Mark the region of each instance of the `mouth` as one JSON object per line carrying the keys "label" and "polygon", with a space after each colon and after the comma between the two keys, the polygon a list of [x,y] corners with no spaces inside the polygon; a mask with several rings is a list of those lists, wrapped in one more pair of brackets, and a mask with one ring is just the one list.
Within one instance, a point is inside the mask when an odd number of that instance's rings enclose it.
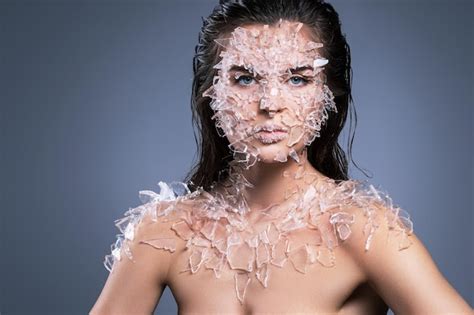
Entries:
{"label": "mouth", "polygon": [[270,144],[278,142],[288,137],[288,132],[287,128],[278,125],[272,124],[265,124],[254,127],[254,138],[265,144]]}

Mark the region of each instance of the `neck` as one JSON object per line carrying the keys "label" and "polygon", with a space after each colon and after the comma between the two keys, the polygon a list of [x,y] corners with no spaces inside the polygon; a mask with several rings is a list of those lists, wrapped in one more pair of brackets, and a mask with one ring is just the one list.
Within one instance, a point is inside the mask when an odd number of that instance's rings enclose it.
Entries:
{"label": "neck", "polygon": [[242,192],[248,206],[251,210],[256,209],[262,209],[274,204],[280,204],[285,201],[288,192],[294,190],[298,186],[301,188],[308,186],[304,179],[306,177],[297,175],[312,174],[315,180],[319,179],[326,178],[311,165],[307,159],[306,152],[302,152],[299,156],[300,164],[291,158],[284,162],[267,163],[260,161],[248,169],[242,169],[238,172],[244,176],[247,181],[251,183],[254,187],[246,187]]}

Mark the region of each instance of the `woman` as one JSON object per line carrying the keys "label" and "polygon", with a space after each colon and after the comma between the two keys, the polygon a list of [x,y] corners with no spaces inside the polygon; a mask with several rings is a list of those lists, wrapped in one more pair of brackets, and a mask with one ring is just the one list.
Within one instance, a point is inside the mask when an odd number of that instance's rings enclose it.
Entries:
{"label": "woman", "polygon": [[267,0],[223,1],[204,22],[195,55],[192,105],[200,132],[200,160],[187,183],[160,183],[160,193],[140,191],[143,205],[125,212],[125,218],[116,221],[121,233],[104,263],[111,273],[99,298],[92,310],[91,314],[148,314],[152,312],[166,285],[170,287],[182,313],[232,313],[385,314],[389,306],[398,314],[470,314],[471,308],[441,275],[424,246],[415,235],[410,217],[392,202],[389,196],[366,182],[349,179],[347,173],[347,159],[336,141],[344,125],[351,98],[350,50],[341,31],[338,16],[331,5],[317,0],[283,1]]}

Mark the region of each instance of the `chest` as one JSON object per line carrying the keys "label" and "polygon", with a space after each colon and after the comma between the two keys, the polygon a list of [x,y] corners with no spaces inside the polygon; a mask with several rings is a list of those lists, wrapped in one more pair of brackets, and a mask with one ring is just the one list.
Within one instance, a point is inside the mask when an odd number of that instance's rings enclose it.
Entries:
{"label": "chest", "polygon": [[[309,265],[304,273],[295,270],[292,260],[288,261],[281,267],[273,265],[268,265],[266,287],[258,279],[255,270],[245,275],[226,266],[217,278],[213,270],[204,268],[192,274],[186,267],[189,262],[189,249],[183,248],[176,255],[168,275],[168,284],[177,302],[181,313],[223,313],[242,314],[265,313],[332,313],[336,314],[343,308],[346,301],[354,302],[354,296],[363,281],[363,276],[358,268],[344,252],[336,248],[337,263],[330,268],[317,263]],[[373,303],[373,298],[359,294],[357,303]],[[237,297],[241,293],[245,293],[245,298],[241,303]],[[236,281],[236,277],[241,277],[241,281]],[[245,292],[241,292],[245,285]]]}

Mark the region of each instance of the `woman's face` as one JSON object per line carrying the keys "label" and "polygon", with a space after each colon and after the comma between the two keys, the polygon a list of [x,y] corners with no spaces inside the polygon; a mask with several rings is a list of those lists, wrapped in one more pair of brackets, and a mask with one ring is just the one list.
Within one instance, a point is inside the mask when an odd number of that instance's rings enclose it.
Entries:
{"label": "woman's face", "polygon": [[260,24],[237,27],[228,38],[217,42],[225,48],[221,54],[222,59],[216,66],[218,73],[211,88],[202,95],[212,97],[211,106],[215,113],[216,124],[228,139],[234,152],[234,157],[251,166],[258,160],[269,163],[285,162],[288,156],[297,159],[297,155],[319,135],[321,125],[327,117],[327,110],[336,110],[332,94],[324,83],[325,77],[322,68],[328,61],[320,56],[318,49],[323,45],[311,41],[309,33],[301,23],[281,21],[276,25],[271,27]]}

